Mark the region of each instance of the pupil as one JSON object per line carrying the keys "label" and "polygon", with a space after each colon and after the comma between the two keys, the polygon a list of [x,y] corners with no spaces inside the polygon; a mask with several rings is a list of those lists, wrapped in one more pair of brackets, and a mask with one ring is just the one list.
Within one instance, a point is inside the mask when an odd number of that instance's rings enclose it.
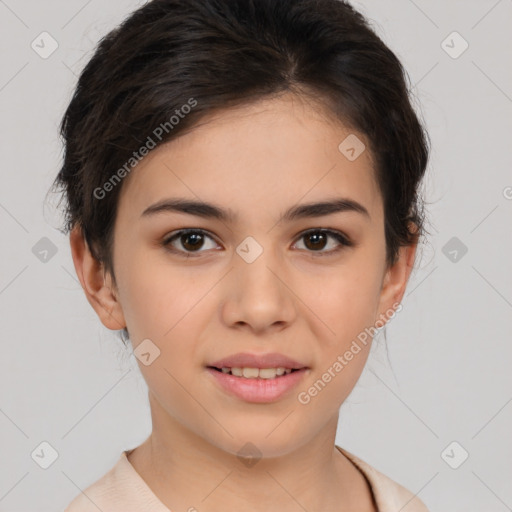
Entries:
{"label": "pupil", "polygon": [[196,233],[190,233],[182,235],[182,239],[188,240],[192,239],[192,243],[187,242],[185,243],[182,242],[183,246],[187,249],[191,249],[192,250],[196,249],[202,245],[202,234]]}
{"label": "pupil", "polygon": [[306,240],[313,240],[313,244],[308,244],[306,241],[306,246],[310,249],[320,249],[324,247],[325,243],[326,235],[323,233],[321,233],[317,232],[319,233],[314,233],[306,235]]}

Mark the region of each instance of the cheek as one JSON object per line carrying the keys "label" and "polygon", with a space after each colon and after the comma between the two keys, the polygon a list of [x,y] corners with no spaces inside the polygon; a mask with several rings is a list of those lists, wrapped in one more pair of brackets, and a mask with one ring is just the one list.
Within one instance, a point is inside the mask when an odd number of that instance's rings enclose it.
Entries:
{"label": "cheek", "polygon": [[[370,328],[373,324],[372,308],[363,302],[358,303],[352,298],[346,302],[346,309],[333,311],[331,327],[336,335],[330,334],[319,341],[320,357],[310,378],[300,391],[302,394],[297,397],[299,404],[306,407],[310,415],[321,417],[325,416],[325,411],[330,411],[334,415],[344,401],[354,388],[365,366],[370,351],[373,332]],[[340,305],[340,299],[336,304]]]}
{"label": "cheek", "polygon": [[342,351],[325,364],[318,367],[314,377],[307,385],[300,389],[297,396],[298,407],[302,408],[302,412],[310,418],[324,418],[329,415],[336,415],[343,403],[352,391],[361,374],[367,359],[369,351],[369,345],[365,346],[361,345],[360,350],[357,354],[352,354],[352,360],[342,363],[336,358],[340,356],[341,362],[346,351]]}
{"label": "cheek", "polygon": [[177,382],[189,385],[192,367],[196,365],[201,366],[202,362],[196,357],[197,341],[200,337],[207,314],[204,309],[206,302],[201,300],[211,287],[211,280],[206,279],[200,280],[184,274],[174,267],[155,261],[143,260],[143,265],[134,257],[133,264],[123,267],[124,272],[120,280],[123,284],[120,297],[124,314],[134,351],[142,340],[149,339],[156,345],[158,356],[150,365],[146,366],[140,362],[138,364],[149,388],[157,395],[161,393],[167,397],[163,401],[171,400],[177,407],[190,405],[185,400],[182,404],[183,391]]}
{"label": "cheek", "polygon": [[378,266],[363,266],[358,264],[342,267],[321,280],[315,279],[314,286],[310,286],[306,295],[307,299],[306,305],[318,315],[324,328],[317,334],[335,349],[341,350],[344,345],[366,328],[368,328],[374,324],[380,295],[379,291],[380,277],[374,269]]}
{"label": "cheek", "polygon": [[172,339],[185,329],[190,327],[190,323],[200,312],[199,302],[210,284],[208,280],[198,281],[182,275],[176,267],[155,261],[134,258],[133,263],[125,266],[119,281],[123,284],[120,288],[120,300],[127,325],[133,342],[145,338],[155,339],[162,343]]}
{"label": "cheek", "polygon": [[371,345],[373,332],[379,300],[380,280],[379,268],[377,262],[372,262],[362,254],[358,261],[352,260],[351,264],[338,268],[335,277],[332,273],[329,279],[322,279],[323,287],[315,288],[316,292],[309,294],[308,306],[320,316],[322,326],[316,334],[321,345],[320,350],[321,357],[315,370],[315,375],[308,383],[308,387],[302,390],[303,401],[298,400],[301,405],[317,412],[331,410],[333,415],[353,389],[365,366]]}
{"label": "cheek", "polygon": [[186,279],[170,266],[148,264],[134,266],[131,272],[126,272],[124,292],[122,299],[124,314],[135,352],[142,340],[149,339],[156,345],[158,356],[148,365],[143,364],[142,360],[138,361],[139,368],[150,390],[167,409],[175,411],[194,411],[189,396],[182,388],[190,389],[192,384],[192,365],[202,363],[197,360],[195,340],[198,336],[198,316],[202,314],[200,298],[205,292],[199,287],[193,288],[190,279]]}

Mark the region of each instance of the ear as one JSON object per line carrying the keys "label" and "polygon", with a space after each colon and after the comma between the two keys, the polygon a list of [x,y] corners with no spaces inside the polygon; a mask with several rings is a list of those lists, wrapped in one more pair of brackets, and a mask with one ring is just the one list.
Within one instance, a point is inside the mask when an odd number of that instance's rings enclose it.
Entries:
{"label": "ear", "polygon": [[70,245],[75,269],[87,299],[104,325],[111,330],[119,330],[124,328],[126,324],[122,310],[114,289],[112,279],[109,273],[105,272],[103,264],[97,261],[91,253],[87,243],[84,238],[82,230],[79,226],[75,226],[70,233]]}
{"label": "ear", "polygon": [[[378,311],[379,311],[381,320],[386,318],[384,313],[396,309],[395,304],[401,302],[414,264],[418,240],[416,236],[415,242],[411,245],[399,247],[398,256],[396,262],[386,270],[386,273],[383,279],[380,299]],[[417,234],[417,229],[413,223],[411,230]]]}

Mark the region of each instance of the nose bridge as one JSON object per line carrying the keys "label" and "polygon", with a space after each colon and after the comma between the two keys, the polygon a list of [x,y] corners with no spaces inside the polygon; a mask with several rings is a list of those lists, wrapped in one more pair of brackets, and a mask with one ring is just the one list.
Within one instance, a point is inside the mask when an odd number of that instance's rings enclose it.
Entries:
{"label": "nose bridge", "polygon": [[238,257],[235,266],[236,279],[242,282],[246,285],[255,285],[259,288],[267,288],[270,293],[271,290],[267,287],[271,287],[275,293],[283,285],[275,275],[282,271],[281,259],[277,250],[274,249],[271,244],[271,237],[267,232],[267,236],[259,235],[257,240],[255,236],[248,236],[237,246],[236,251]]}
{"label": "nose bridge", "polygon": [[279,254],[271,245],[271,236],[262,236],[257,236],[261,241],[256,240],[256,237],[248,236],[236,247],[236,252],[230,284],[230,290],[226,298],[228,302],[225,312],[228,316],[224,319],[232,324],[242,322],[250,325],[254,328],[259,330],[268,327],[277,322],[289,322],[293,316],[293,295],[285,284],[287,280],[282,259]]}

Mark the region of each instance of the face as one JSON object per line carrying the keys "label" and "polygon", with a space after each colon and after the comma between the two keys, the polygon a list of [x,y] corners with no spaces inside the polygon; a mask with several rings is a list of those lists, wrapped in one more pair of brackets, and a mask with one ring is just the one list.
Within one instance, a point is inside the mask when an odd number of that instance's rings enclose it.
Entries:
{"label": "face", "polygon": [[[328,119],[321,109],[294,96],[289,95],[217,114],[182,136],[151,151],[123,182],[114,231],[113,263],[117,286],[113,308],[128,329],[134,349],[146,354],[138,364],[149,388],[154,424],[177,424],[222,450],[235,454],[250,440],[266,457],[281,455],[303,445],[336,422],[339,408],[361,375],[370,348],[371,336],[362,336],[399,303],[408,275],[405,256],[393,268],[386,268],[383,202],[376,183],[368,148],[355,159],[349,159],[337,147],[353,131]],[[226,366],[273,368],[295,366],[299,371],[255,382],[208,368],[240,352],[255,356],[277,354],[278,359],[227,362]],[[210,204],[217,208],[176,208],[176,199]],[[339,202],[337,207],[299,208],[307,205]],[[279,360],[280,355],[296,362]]]}

